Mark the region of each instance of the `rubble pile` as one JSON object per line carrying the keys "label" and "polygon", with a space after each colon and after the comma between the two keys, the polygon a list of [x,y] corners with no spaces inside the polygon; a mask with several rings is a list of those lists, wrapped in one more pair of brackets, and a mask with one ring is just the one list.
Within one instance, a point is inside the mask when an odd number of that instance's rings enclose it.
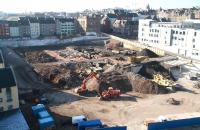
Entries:
{"label": "rubble pile", "polygon": [[80,57],[84,54],[78,51],[73,48],[69,47],[66,47],[65,50],[62,50],[58,51],[60,56],[64,57],[64,58],[68,57],[72,58],[76,57]]}
{"label": "rubble pile", "polygon": [[99,80],[99,92],[103,92],[101,91],[106,90],[110,87],[113,87],[115,89],[119,89],[122,93],[125,92],[132,91],[132,87],[127,77],[115,71],[111,71],[113,72],[103,73],[104,74],[100,75]]}
{"label": "rubble pile", "polygon": [[168,93],[168,89],[164,87],[159,86],[158,84],[152,81],[141,76],[134,73],[129,72],[128,74],[127,72],[127,76],[131,84],[134,91],[137,92],[145,94],[163,94]]}
{"label": "rubble pile", "polygon": [[113,87],[115,89],[119,89],[122,93],[130,91],[132,91],[132,87],[127,77],[115,71],[111,71],[113,72],[104,73],[97,76],[99,77],[97,78],[94,77],[89,80],[88,81],[86,85],[88,90],[92,91],[96,91],[100,93],[101,93],[105,90],[108,90],[109,87]]}
{"label": "rubble pile", "polygon": [[144,77],[149,79],[153,79],[153,75],[157,74],[161,74],[163,76],[167,79],[175,81],[175,79],[171,73],[164,67],[162,65],[161,66],[159,62],[153,61],[151,62],[147,62],[149,63],[144,64],[138,73],[139,74],[142,76],[144,76]]}
{"label": "rubble pile", "polygon": [[53,62],[57,62],[57,60],[53,57],[52,57],[43,51],[42,52],[40,51],[36,51],[32,52],[25,52],[24,55],[26,59],[29,63],[42,63]]}
{"label": "rubble pile", "polygon": [[123,45],[121,42],[113,40],[112,40],[107,44],[105,45],[106,49],[110,49],[111,50],[117,48],[124,46]]}
{"label": "rubble pile", "polygon": [[157,54],[152,51],[148,49],[143,49],[143,50],[136,53],[137,56],[148,56],[150,58],[154,58],[159,57]]}
{"label": "rubble pile", "polygon": [[43,66],[35,65],[35,70],[39,75],[43,81],[50,83],[51,83],[57,87],[65,88],[69,88],[76,87],[80,85],[82,80],[81,79],[79,73],[78,73],[72,69],[71,69],[64,65],[47,65]]}

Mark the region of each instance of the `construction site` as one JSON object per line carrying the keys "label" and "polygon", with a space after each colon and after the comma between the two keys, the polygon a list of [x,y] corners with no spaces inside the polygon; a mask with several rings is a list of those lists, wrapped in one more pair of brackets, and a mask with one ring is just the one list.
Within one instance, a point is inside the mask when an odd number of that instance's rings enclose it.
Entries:
{"label": "construction site", "polygon": [[199,112],[200,110],[198,97],[199,89],[194,87],[194,83],[180,76],[179,65],[171,68],[165,63],[169,61],[177,60],[177,57],[166,55],[160,55],[148,49],[131,49],[125,48],[122,42],[111,39],[106,42],[95,44],[91,43],[58,47],[30,48],[17,48],[13,50],[6,50],[14,55],[14,59],[4,56],[9,59],[7,64],[11,64],[17,59],[21,60],[20,65],[14,66],[16,72],[16,78],[23,80],[18,82],[22,112],[26,115],[27,121],[32,129],[37,129],[37,125],[35,125],[33,119],[30,114],[31,109],[30,106],[41,101],[42,97],[47,100],[46,107],[54,118],[56,123],[56,130],[75,130],[74,126],[70,125],[71,117],[78,115],[84,115],[89,119],[101,119],[106,126],[127,126],[128,130],[144,130],[148,128],[146,124],[149,120],[145,122],[146,118],[156,118],[162,115],[177,114],[192,112]]}

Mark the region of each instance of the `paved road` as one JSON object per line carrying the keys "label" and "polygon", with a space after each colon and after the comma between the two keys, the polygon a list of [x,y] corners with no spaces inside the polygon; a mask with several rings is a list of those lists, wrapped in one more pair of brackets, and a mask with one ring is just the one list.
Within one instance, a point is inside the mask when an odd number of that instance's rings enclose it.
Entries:
{"label": "paved road", "polygon": [[47,87],[48,85],[41,82],[36,74],[33,70],[33,68],[20,57],[11,49],[7,48],[2,48],[3,58],[4,56],[5,65],[6,67],[11,66],[13,67],[19,90],[20,93],[26,92],[31,90],[32,88],[36,88],[41,89]]}

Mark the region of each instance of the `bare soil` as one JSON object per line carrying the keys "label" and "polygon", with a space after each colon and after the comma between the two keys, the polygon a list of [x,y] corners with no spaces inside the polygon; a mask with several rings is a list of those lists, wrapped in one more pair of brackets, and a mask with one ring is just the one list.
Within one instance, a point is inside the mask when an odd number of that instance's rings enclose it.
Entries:
{"label": "bare soil", "polygon": [[[118,99],[111,101],[102,101],[98,100],[98,97],[81,97],[73,93],[73,90],[66,90],[61,92],[45,93],[52,103],[49,108],[54,113],[61,114],[59,115],[70,117],[83,114],[90,119],[94,119],[98,118],[102,120],[106,124],[110,126],[119,125],[124,125],[128,126],[128,130],[145,130],[146,128],[143,122],[146,118],[156,118],[161,115],[176,114],[181,113],[200,112],[200,99],[199,101],[200,95],[199,96],[200,90],[194,88],[192,83],[185,79],[181,79],[177,81],[183,85],[186,85],[184,91],[178,91],[175,93],[166,94],[158,95],[151,95],[141,94],[134,92],[129,92],[123,95]],[[167,101],[170,97],[183,102],[179,105],[173,105],[168,103]],[[66,99],[61,103],[61,99]],[[55,102],[59,102],[60,103],[55,105]]]}

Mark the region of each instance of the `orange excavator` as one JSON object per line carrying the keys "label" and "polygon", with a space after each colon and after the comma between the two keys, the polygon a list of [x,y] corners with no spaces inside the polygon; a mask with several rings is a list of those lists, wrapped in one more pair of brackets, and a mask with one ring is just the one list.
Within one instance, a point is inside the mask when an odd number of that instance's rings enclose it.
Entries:
{"label": "orange excavator", "polygon": [[85,79],[84,79],[82,84],[81,87],[80,87],[76,89],[75,88],[75,92],[79,94],[80,95],[86,94],[88,90],[86,86],[87,81],[94,77],[98,80],[97,73],[95,72],[91,72],[89,76]]}
{"label": "orange excavator", "polygon": [[108,90],[104,90],[100,95],[100,100],[107,100],[111,98],[118,98],[119,97],[121,93],[119,89],[113,89],[113,87],[109,87]]}
{"label": "orange excavator", "polygon": [[[111,87],[109,87],[108,90],[105,90],[98,95],[100,95],[100,99],[103,100],[107,100],[114,97],[119,97],[121,93],[120,90],[116,89],[114,89]],[[87,87],[86,86],[87,81],[94,77],[98,80],[100,79],[97,77],[97,73],[95,72],[91,72],[89,76],[83,80],[83,82],[81,86],[75,89],[75,93],[78,93],[80,95],[85,95],[88,91]]]}

